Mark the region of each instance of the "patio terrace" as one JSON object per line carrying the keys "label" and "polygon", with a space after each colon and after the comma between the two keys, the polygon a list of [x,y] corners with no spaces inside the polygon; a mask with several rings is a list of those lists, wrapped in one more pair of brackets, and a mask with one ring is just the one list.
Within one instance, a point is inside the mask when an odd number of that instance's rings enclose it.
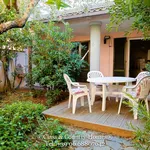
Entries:
{"label": "patio terrace", "polygon": [[92,113],[89,113],[88,105],[86,102],[88,101],[85,101],[85,105],[83,106],[80,105],[80,101],[77,102],[76,113],[72,115],[72,108],[68,108],[68,99],[55,106],[52,107],[44,111],[43,114],[47,117],[49,117],[57,119],[61,122],[88,129],[102,132],[119,136],[126,137],[133,137],[133,132],[129,125],[129,123],[131,123],[135,126],[142,128],[144,123],[140,120],[134,120],[133,118],[133,114],[130,110],[130,108],[123,104],[121,110],[121,114],[119,115],[117,114],[119,103],[120,102],[116,102],[115,98],[111,96],[111,100],[107,100],[106,107],[106,111],[102,112],[101,109],[102,104],[101,97],[97,96],[93,106],[92,107]]}

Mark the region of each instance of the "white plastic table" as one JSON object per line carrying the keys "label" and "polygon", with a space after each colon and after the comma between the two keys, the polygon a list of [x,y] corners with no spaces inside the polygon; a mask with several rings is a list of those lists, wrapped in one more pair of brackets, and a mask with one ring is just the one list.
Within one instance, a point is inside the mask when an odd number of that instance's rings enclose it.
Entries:
{"label": "white plastic table", "polygon": [[116,84],[121,83],[126,83],[126,85],[127,85],[137,80],[135,78],[127,77],[97,77],[95,78],[90,78],[86,80],[91,83],[92,83],[91,86],[91,102],[94,102],[95,94],[96,84],[102,84],[102,111],[105,111],[106,107],[106,84],[111,83],[118,83]]}

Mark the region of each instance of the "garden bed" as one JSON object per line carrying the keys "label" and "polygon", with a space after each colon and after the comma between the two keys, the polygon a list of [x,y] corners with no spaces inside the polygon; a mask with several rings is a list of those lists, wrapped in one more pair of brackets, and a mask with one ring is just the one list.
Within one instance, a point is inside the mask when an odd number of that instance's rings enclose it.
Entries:
{"label": "garden bed", "polygon": [[64,91],[63,90],[57,98],[56,98],[55,102],[50,105],[47,104],[47,97],[45,95],[46,91],[44,90],[39,89],[33,90],[32,91],[28,89],[19,89],[13,92],[10,92],[6,94],[1,94],[0,101],[0,107],[1,107],[6,104],[9,104],[16,101],[30,101],[34,103],[42,104],[48,107],[51,107],[58,104],[63,101],[68,97],[68,92]]}

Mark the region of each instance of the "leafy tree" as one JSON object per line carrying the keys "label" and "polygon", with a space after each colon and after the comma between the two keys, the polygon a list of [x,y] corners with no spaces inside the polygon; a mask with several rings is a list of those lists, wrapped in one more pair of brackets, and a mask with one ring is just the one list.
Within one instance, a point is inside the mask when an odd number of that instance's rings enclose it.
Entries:
{"label": "leafy tree", "polygon": [[[22,51],[25,47],[32,46],[33,40],[33,36],[31,36],[30,31],[30,27],[28,26],[26,26],[25,30],[21,30],[15,29],[8,31],[10,29],[15,28],[19,28],[24,26],[27,20],[30,15],[32,9],[35,7],[39,0],[30,0],[32,1],[26,0],[22,1],[18,0],[0,0],[0,34],[0,60],[2,63],[2,64],[4,71],[4,85],[3,90],[5,91],[9,90],[13,87],[9,78],[8,73],[10,61],[16,56],[16,50],[18,51]],[[47,3],[47,4],[52,5],[56,5],[58,9],[62,7],[66,7],[69,6],[60,0],[48,0]],[[14,80],[16,75],[14,71]],[[7,31],[9,32],[4,32]],[[14,81],[13,83],[14,86]]]}
{"label": "leafy tree", "polygon": [[[8,30],[14,28],[22,28],[25,24],[29,17],[33,9],[38,3],[41,0],[22,0],[24,1],[18,0],[0,0],[0,34],[7,31]],[[70,6],[68,5],[61,0],[47,0],[47,2],[46,3],[50,5],[56,5],[59,10],[62,7],[66,7]]]}
{"label": "leafy tree", "polygon": [[49,87],[52,89],[62,88],[64,85],[63,72],[67,73],[72,77],[79,75],[81,67],[82,66],[84,65],[84,61],[82,61],[79,55],[75,53],[71,54],[71,49],[73,48],[73,44],[71,42],[72,34],[72,30],[69,26],[68,24],[64,24],[65,29],[62,32],[59,27],[55,26],[55,24],[51,22],[45,24],[41,22],[36,21],[28,24],[30,27],[32,31],[31,36],[32,41],[30,47],[32,47],[32,61],[35,66],[33,67],[32,72],[32,77],[30,75],[30,80],[33,79],[34,84],[36,82],[43,86],[44,87]]}
{"label": "leafy tree", "polygon": [[142,32],[144,37],[146,38],[150,37],[150,0],[118,0],[114,0],[114,6],[113,4],[109,10],[110,14],[110,22],[108,26],[109,31],[110,30],[115,26],[116,30],[125,20],[127,20],[131,19],[132,23],[132,25],[130,29],[130,31],[132,31],[136,30]]}

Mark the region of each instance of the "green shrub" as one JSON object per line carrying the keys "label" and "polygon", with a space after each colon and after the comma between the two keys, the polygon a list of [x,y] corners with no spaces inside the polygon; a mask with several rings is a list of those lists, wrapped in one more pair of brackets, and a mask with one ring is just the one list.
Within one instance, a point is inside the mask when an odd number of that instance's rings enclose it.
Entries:
{"label": "green shrub", "polygon": [[51,90],[47,91],[47,93],[45,95],[47,99],[46,103],[47,103],[48,106],[55,104],[58,100],[59,98],[59,96],[61,92],[59,89],[54,89],[56,90]]}
{"label": "green shrub", "polygon": [[15,150],[20,149],[18,150],[25,149],[29,146],[28,135],[36,127],[37,123],[37,119],[43,115],[41,115],[42,111],[46,108],[43,105],[39,104],[35,104],[31,102],[15,102],[10,105],[6,105],[1,109],[0,114],[0,129],[3,129],[1,130],[0,131],[0,148],[5,150],[6,149]]}
{"label": "green shrub", "polygon": [[136,127],[132,125],[131,126],[134,131],[135,138],[133,139],[134,147],[139,150],[149,150],[150,148],[150,113],[147,112],[146,107],[146,106],[141,103],[139,105],[138,111],[138,115],[139,119],[143,120],[144,125],[143,128]]}
{"label": "green shrub", "polygon": [[150,72],[150,62],[148,62],[145,67],[146,67],[146,70]]}
{"label": "green shrub", "polygon": [[31,91],[31,94],[33,98],[37,98],[43,96],[44,96],[45,91],[44,90],[40,90],[34,89]]}
{"label": "green shrub", "polygon": [[81,71],[81,67],[84,67],[85,65],[85,61],[81,60],[81,57],[77,54],[70,54],[66,51],[47,50],[47,51],[45,49],[45,53],[47,52],[47,58],[44,58],[41,54],[41,53],[37,51],[35,55],[34,53],[33,59],[36,63],[35,62],[36,67],[33,68],[32,73],[33,81],[38,83],[44,87],[49,87],[52,89],[63,89],[65,84],[64,78],[63,77],[63,73],[67,73],[72,79],[76,77],[76,79],[79,75]]}
{"label": "green shrub", "polygon": [[44,121],[43,120],[39,120],[39,126],[34,133],[31,138],[33,143],[32,144],[31,149],[46,150],[52,150],[52,149],[56,150],[61,148],[62,149],[68,147],[71,141],[72,141],[70,136],[68,130],[59,123],[58,120],[48,119]]}
{"label": "green shrub", "polygon": [[64,84],[65,86],[65,82],[63,77],[63,73],[66,73],[73,79],[80,75],[81,69],[83,67],[88,64],[83,60],[82,60],[80,55],[76,53],[75,52],[71,53],[71,49],[73,49],[74,45],[71,41],[72,37],[72,29],[70,28],[68,23],[64,23],[64,31],[62,31],[60,27],[56,26],[55,23],[50,22],[46,24],[41,22],[37,22],[31,23],[31,27],[34,34],[31,35],[34,42],[32,42],[32,62],[30,63],[34,64],[30,75],[29,73],[27,77],[29,85],[31,84],[38,83],[43,87],[45,88],[50,87],[50,89],[65,89]]}
{"label": "green shrub", "polygon": [[[149,150],[150,148],[150,113],[148,112],[147,111],[145,103],[143,104],[144,99],[143,101],[138,102],[138,119],[139,119],[143,122],[143,126],[142,128],[140,127],[135,126],[131,123],[129,124],[132,129],[133,129],[134,137],[133,141],[134,147],[138,150]],[[135,107],[132,102],[128,101],[129,102],[123,102],[132,108],[132,111],[134,107]],[[131,97],[133,100],[133,101],[135,100]]]}
{"label": "green shrub", "polygon": [[65,143],[65,148],[68,146],[71,141],[69,134],[69,132],[60,124],[59,124],[58,120],[49,119],[45,119],[42,115],[42,112],[45,108],[46,107],[40,104],[35,104],[31,102],[26,102],[22,101],[24,102],[16,102],[8,105],[8,104],[3,107],[0,112],[0,150],[22,150],[26,149],[31,150],[39,150],[62,149]]}

